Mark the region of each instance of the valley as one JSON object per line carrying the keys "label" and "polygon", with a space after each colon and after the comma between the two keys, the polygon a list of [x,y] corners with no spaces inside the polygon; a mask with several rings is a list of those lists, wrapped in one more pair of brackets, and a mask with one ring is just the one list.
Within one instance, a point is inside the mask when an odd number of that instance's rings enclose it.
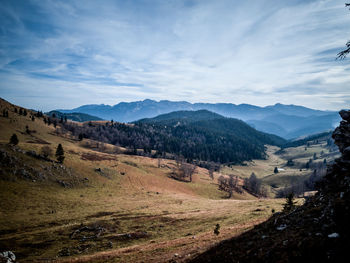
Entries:
{"label": "valley", "polygon": [[[21,262],[42,261],[75,262],[146,262],[150,261],[163,262],[174,260],[178,262],[187,261],[221,241],[238,235],[250,229],[269,218],[275,212],[280,211],[285,202],[284,198],[274,198],[278,190],[307,178],[313,171],[303,168],[301,172],[298,163],[304,164],[317,153],[314,163],[324,161],[331,162],[337,154],[329,151],[324,139],[301,146],[280,150],[278,146],[267,146],[266,159],[248,161],[241,165],[222,165],[220,170],[214,172],[211,180],[208,169],[197,167],[190,182],[175,180],[172,175],[177,166],[176,160],[124,154],[125,148],[104,143],[103,148],[94,146],[99,142],[88,139],[81,140],[62,130],[59,123],[56,127],[44,123],[42,117],[30,118],[36,114],[28,109],[27,116],[16,114],[14,108],[20,108],[1,100],[1,108],[9,111],[9,117],[0,117],[0,153],[1,157],[0,192],[1,203],[0,208],[0,246],[4,249],[13,251]],[[218,189],[218,177],[233,174],[244,180],[253,172],[262,180],[263,186],[267,188],[267,198],[258,198],[245,190],[241,193],[235,193],[227,200],[227,193]],[[65,154],[64,164],[55,162],[54,153],[58,144],[62,144]],[[48,146],[52,151],[47,159],[40,157],[43,146]],[[19,142],[17,146],[8,145],[9,139],[13,133],[17,134]],[[291,159],[295,160],[295,167],[286,167],[286,162]],[[216,223],[220,225],[219,235],[213,233]],[[273,173],[275,167],[281,168],[278,174]],[[302,197],[298,202],[303,203]]]}

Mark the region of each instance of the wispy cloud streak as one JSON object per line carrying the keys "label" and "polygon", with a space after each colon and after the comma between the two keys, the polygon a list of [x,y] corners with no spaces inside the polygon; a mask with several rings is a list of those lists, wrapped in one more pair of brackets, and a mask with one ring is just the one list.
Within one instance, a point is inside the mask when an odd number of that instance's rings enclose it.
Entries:
{"label": "wispy cloud streak", "polygon": [[299,104],[320,109],[337,109],[349,107],[350,97],[350,61],[335,61],[335,57],[350,35],[350,13],[344,7],[343,0],[301,1],[277,1],[273,0],[255,1],[163,1],[9,1],[3,1],[0,10],[0,96],[33,109],[39,105],[45,110],[56,108],[69,108],[89,103],[115,104],[121,101],[129,101],[147,98],[157,99],[186,100],[193,102],[226,102],[265,105],[278,102]]}

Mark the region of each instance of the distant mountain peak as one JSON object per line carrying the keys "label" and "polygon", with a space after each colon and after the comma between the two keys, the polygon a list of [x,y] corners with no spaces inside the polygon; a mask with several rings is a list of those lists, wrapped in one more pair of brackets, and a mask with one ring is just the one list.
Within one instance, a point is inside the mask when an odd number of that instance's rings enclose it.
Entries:
{"label": "distant mountain peak", "polygon": [[[239,119],[250,123],[252,126],[261,131],[275,134],[287,138],[291,138],[325,131],[334,127],[334,123],[338,123],[340,119],[336,112],[316,110],[301,106],[291,104],[287,105],[280,103],[264,107],[244,103],[238,105],[230,103],[192,103],[185,101],[176,101],[162,100],[158,101],[150,99],[146,99],[142,101],[126,102],[121,102],[113,106],[103,104],[99,105],[84,105],[74,109],[68,110],[58,110],[65,113],[79,112],[99,117],[106,120],[112,119],[121,122],[131,122],[147,118],[153,118],[159,115],[180,111],[190,111],[207,110],[223,116]],[[313,116],[310,120],[306,119]]]}

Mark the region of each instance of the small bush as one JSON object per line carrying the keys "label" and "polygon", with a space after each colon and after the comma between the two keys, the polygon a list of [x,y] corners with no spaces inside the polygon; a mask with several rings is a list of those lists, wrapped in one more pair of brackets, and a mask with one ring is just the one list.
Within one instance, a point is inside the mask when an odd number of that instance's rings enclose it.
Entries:
{"label": "small bush", "polygon": [[16,134],[13,134],[10,138],[10,139],[9,143],[13,145],[17,145],[19,142],[18,138]]}

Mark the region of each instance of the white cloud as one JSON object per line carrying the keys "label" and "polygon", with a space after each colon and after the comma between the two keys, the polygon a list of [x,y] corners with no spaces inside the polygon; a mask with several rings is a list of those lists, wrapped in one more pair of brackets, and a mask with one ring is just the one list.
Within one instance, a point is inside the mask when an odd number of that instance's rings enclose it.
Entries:
{"label": "white cloud", "polygon": [[[72,107],[90,103],[101,103],[114,104],[120,101],[131,101],[145,98],[212,102],[252,103],[258,105],[266,105],[278,102],[298,104],[321,109],[337,109],[348,107],[350,92],[347,87],[350,83],[348,61],[334,61],[337,52],[345,43],[349,34],[350,13],[344,7],[343,1],[246,1],[239,3],[232,1],[195,1],[189,6],[186,1],[157,1],[151,2],[105,1],[101,4],[93,1],[76,2],[39,1],[23,8],[15,8],[10,1],[2,8],[2,13],[11,14],[0,20],[8,23],[2,23],[2,31],[14,32],[11,37],[5,34],[0,35],[3,42],[0,47],[0,73],[3,79],[0,85],[0,95],[14,102],[29,105],[41,105],[46,109]],[[50,103],[43,97],[34,98],[37,92],[50,95]],[[27,102],[22,94],[33,94]],[[64,100],[54,100],[59,96],[64,96]]]}

